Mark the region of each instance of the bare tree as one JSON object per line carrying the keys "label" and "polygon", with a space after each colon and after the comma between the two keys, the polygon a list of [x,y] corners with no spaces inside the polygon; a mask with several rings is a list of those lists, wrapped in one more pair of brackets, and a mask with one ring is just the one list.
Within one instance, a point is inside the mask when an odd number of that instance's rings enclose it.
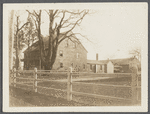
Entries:
{"label": "bare tree", "polygon": [[[74,36],[77,34],[82,35],[79,33],[73,33],[72,30],[77,26],[79,26],[86,14],[87,16],[88,12],[87,10],[81,10],[83,11],[78,10],[74,10],[70,11],[66,10],[45,10],[47,13],[49,17],[49,32],[48,47],[44,47],[44,44],[43,39],[41,33],[41,11],[42,10],[36,11],[35,10],[31,12],[27,10],[30,14],[32,14],[34,22],[35,22],[36,28],[38,33],[40,57],[41,58],[40,60],[47,70],[48,69],[52,69],[54,63],[56,58],[57,52],[58,47],[60,43],[66,39],[69,39],[74,42],[78,42],[79,44],[79,39]],[[60,31],[63,29],[63,32]],[[41,64],[40,65],[41,67]]]}
{"label": "bare tree", "polygon": [[[58,47],[61,42],[66,39],[69,39],[74,42],[78,42],[79,44],[79,38],[78,40],[75,36],[75,34],[80,34],[78,33],[73,33],[72,30],[77,26],[79,26],[83,19],[86,14],[88,14],[88,11],[86,10],[81,10],[83,11],[77,10],[70,11],[66,10],[49,10],[47,11],[46,11],[49,16],[49,40],[48,51],[46,55],[44,55],[45,59],[44,63],[46,63],[46,66],[45,64],[46,69],[52,69],[53,64],[54,64],[56,58],[57,52]],[[65,29],[63,33],[59,32],[63,29]],[[54,21],[58,18],[59,18],[59,20],[58,22]]]}
{"label": "bare tree", "polygon": [[135,48],[129,51],[129,54],[134,57],[136,57],[140,62],[141,60],[141,48],[137,47],[138,48]]}
{"label": "bare tree", "polygon": [[31,12],[27,10],[26,10],[28,13],[32,15],[33,16],[31,16],[34,21],[35,26],[36,28],[37,36],[39,41],[39,45],[40,59],[40,70],[41,68],[42,57],[43,58],[42,56],[44,52],[44,45],[43,40],[41,36],[42,36],[41,33],[41,16],[42,10],[36,11],[34,10]]}
{"label": "bare tree", "polygon": [[23,36],[23,30],[22,32],[23,27],[27,25],[29,22],[24,23],[20,28],[19,25],[20,27],[19,17],[21,16],[18,16],[20,15],[16,16],[16,24],[15,28],[16,28],[14,36],[15,38],[14,42],[15,52],[16,57],[15,64],[16,69],[20,68],[19,67],[19,63],[20,59],[19,58],[19,54],[21,47],[21,41],[23,40],[21,40]]}
{"label": "bare tree", "polygon": [[[28,22],[30,23],[28,25],[24,27],[23,32],[24,30],[24,37],[23,42],[26,44],[28,53],[27,58],[29,58],[29,52],[32,47],[31,44],[32,46],[33,42],[37,39],[37,33],[33,23],[34,23],[32,19],[30,14],[28,14],[27,21]],[[27,68],[31,67],[29,65],[29,59],[26,60],[27,64],[26,62],[27,66]]]}

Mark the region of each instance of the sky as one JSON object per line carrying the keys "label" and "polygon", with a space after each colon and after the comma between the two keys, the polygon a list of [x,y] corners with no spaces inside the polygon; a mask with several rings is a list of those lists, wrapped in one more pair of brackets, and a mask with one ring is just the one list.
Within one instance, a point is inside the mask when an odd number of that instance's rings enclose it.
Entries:
{"label": "sky", "polygon": [[[87,37],[85,38],[80,38],[82,43],[88,52],[87,56],[87,60],[88,59],[96,60],[96,53],[100,54],[99,55],[99,60],[106,59],[110,59],[125,58],[130,57],[129,52],[131,50],[138,47],[142,47],[144,41],[147,37],[148,28],[147,27],[148,23],[147,12],[148,14],[147,6],[142,4],[104,4],[99,7],[95,9],[90,10],[91,13],[85,16],[80,26],[75,28],[73,31],[76,33],[80,33],[85,36]],[[42,17],[42,22],[41,31],[44,36],[48,35],[48,15],[43,10]],[[27,13],[23,13],[23,15],[27,15]],[[88,38],[91,42],[85,39]]]}
{"label": "sky", "polygon": [[129,56],[128,51],[137,47],[141,47],[142,43],[146,36],[147,29],[147,25],[146,20],[147,20],[146,13],[146,9],[141,5],[114,5],[109,5],[111,6],[107,6],[100,8],[97,12],[90,16],[85,17],[83,22],[81,26],[83,26],[83,34],[87,35],[87,37],[92,40],[94,44],[90,44],[92,45],[90,47],[88,42],[84,44],[89,53],[88,54],[88,58],[90,59],[94,59],[95,57],[95,53],[99,53],[99,59],[116,58],[125,58]]}

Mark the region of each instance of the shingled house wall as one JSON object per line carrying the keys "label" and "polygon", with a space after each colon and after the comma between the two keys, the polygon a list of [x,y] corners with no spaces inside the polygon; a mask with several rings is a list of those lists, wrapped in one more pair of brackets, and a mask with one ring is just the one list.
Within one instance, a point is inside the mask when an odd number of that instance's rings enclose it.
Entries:
{"label": "shingled house wall", "polygon": [[[77,43],[73,44],[75,43],[70,40],[66,41],[68,40],[63,41],[61,44],[60,44],[58,48],[56,60],[53,66],[53,69],[61,69],[59,70],[67,69],[67,68],[72,66],[74,70],[81,71],[86,71],[87,67],[87,52],[82,45],[82,44]],[[64,52],[63,53],[63,56],[60,56],[60,51]],[[63,63],[63,68],[60,68],[60,64]],[[67,44],[68,42],[68,46]],[[78,55],[78,59],[77,57]]]}
{"label": "shingled house wall", "polygon": [[[70,40],[65,40],[63,41],[59,44],[57,52],[57,56],[52,70],[63,70],[67,69],[72,66],[74,69],[74,70],[81,71],[86,71],[87,67],[87,52],[86,50],[81,43],[77,43],[77,42],[75,43]],[[36,67],[37,68],[39,69],[40,68],[39,65],[39,54],[37,48],[37,46],[34,51],[33,51],[29,54],[31,59],[29,63],[30,65],[29,69],[32,70]],[[60,51],[64,52],[63,53],[63,56],[60,56]],[[60,64],[62,63],[63,64],[63,68],[60,68]],[[28,51],[25,51],[25,55],[28,55]],[[28,56],[24,56],[24,62],[27,57]],[[26,65],[25,64],[24,69],[28,69]],[[44,69],[44,66],[42,66],[42,69]],[[77,56],[77,52],[78,54],[78,59]],[[86,66],[85,67],[85,68],[82,67]],[[36,63],[37,65],[34,64]],[[67,44],[68,42],[68,46]],[[73,62],[73,66],[72,65]]]}

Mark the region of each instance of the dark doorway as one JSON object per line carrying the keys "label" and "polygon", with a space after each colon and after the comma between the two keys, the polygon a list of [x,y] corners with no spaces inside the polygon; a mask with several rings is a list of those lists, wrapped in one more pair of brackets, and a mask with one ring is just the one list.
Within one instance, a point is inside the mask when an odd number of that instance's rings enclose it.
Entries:
{"label": "dark doorway", "polygon": [[96,65],[93,65],[93,72],[96,73]]}

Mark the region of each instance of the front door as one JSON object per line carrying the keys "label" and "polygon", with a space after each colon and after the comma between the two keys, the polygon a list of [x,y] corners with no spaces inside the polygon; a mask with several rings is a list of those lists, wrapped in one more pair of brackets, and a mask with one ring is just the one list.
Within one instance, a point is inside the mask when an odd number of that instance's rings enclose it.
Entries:
{"label": "front door", "polygon": [[93,68],[93,72],[96,73],[96,65],[94,65]]}

